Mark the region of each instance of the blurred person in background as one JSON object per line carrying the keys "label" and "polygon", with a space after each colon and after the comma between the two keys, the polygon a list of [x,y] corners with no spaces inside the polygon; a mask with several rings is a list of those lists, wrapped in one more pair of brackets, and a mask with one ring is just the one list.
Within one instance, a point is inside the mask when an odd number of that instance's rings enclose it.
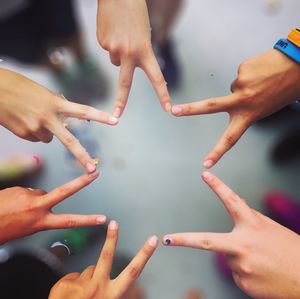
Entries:
{"label": "blurred person in background", "polygon": [[68,98],[78,101],[88,101],[106,97],[108,90],[108,82],[103,72],[101,72],[97,61],[88,53],[83,41],[74,7],[74,0],[45,0],[41,1],[37,0],[0,0],[0,34],[1,38],[0,51],[0,56],[12,58],[22,63],[33,65],[45,66],[51,71],[60,87],[60,91]]}
{"label": "blurred person in background", "polygon": [[149,13],[152,32],[152,42],[154,50],[163,74],[170,89],[177,88],[181,82],[181,73],[180,64],[175,49],[175,44],[171,35],[173,27],[179,15],[184,3],[184,0],[147,0],[147,4]]}

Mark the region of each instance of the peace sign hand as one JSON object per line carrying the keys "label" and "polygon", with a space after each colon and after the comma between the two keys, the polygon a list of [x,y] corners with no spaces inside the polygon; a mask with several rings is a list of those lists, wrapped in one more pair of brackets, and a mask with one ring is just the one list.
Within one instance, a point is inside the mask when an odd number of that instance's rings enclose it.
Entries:
{"label": "peace sign hand", "polygon": [[61,214],[53,214],[51,211],[53,207],[80,190],[96,179],[100,174],[96,171],[91,174],[85,174],[55,189],[48,193],[40,189],[33,190],[19,187],[8,188],[0,191],[0,244],[32,234],[42,230],[57,229],[97,225],[106,223],[106,216],[102,215],[83,215]]}
{"label": "peace sign hand", "polygon": [[100,45],[109,52],[111,63],[117,66],[120,66],[119,83],[113,115],[118,118],[122,115],[128,100],[133,78],[135,68],[140,67],[146,74],[153,85],[162,107],[166,111],[171,111],[171,102],[166,83],[152,49],[151,40],[151,33],[147,6],[145,0],[134,0],[116,1],[98,0],[97,33],[97,37]]}
{"label": "peace sign hand", "polygon": [[48,143],[56,136],[63,144],[75,157],[89,173],[95,172],[96,168],[90,156],[77,139],[69,132],[64,123],[64,120],[69,117],[87,120],[91,120],[110,125],[116,125],[119,120],[110,114],[88,106],[74,103],[67,101],[63,97],[53,93],[40,85],[15,72],[0,68],[0,123],[16,135],[24,139],[35,142],[40,141]]}
{"label": "peace sign hand", "polygon": [[118,277],[113,280],[110,279],[110,274],[116,249],[118,236],[118,223],[114,221],[111,221],[108,227],[106,241],[100,255],[97,265],[88,267],[81,273],[71,273],[64,277],[54,285],[50,292],[49,299],[69,299],[74,298],[95,299],[122,299],[130,287],[137,279],[148,261],[155,251],[158,244],[158,239],[154,236],[150,237],[137,254],[129,264]]}
{"label": "peace sign hand", "polygon": [[249,207],[247,203],[216,177],[210,173],[206,172],[202,175],[204,180],[220,199],[234,221],[234,229],[229,233],[179,233],[166,235],[163,239],[164,245],[190,247],[223,253],[226,255],[227,263],[231,267],[236,284],[245,292],[252,297],[259,299],[296,299],[300,297],[300,280],[299,276],[300,266],[300,236],[275,222]]}
{"label": "peace sign hand", "polygon": [[279,110],[285,106],[290,104],[300,98],[300,66],[295,62],[280,52],[273,49],[264,54],[246,61],[240,65],[238,72],[238,77],[231,86],[232,94],[228,96],[213,98],[194,103],[172,106],[172,113],[176,116],[186,116],[208,114],[223,112],[229,113],[229,124],[223,135],[210,153],[204,158],[204,167],[209,168],[215,165],[221,158],[224,154],[232,148],[250,126],[257,121]]}

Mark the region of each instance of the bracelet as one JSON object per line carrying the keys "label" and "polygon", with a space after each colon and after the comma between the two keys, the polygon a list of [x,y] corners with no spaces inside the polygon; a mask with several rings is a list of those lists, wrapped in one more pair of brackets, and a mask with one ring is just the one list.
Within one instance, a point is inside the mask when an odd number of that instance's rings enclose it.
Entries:
{"label": "bracelet", "polygon": [[286,39],[279,39],[279,41],[274,45],[274,49],[276,49],[280,51],[290,58],[296,62],[300,64],[300,48],[295,45],[291,42]]}
{"label": "bracelet", "polygon": [[298,47],[300,47],[300,31],[296,28],[292,30],[289,34],[287,39]]}

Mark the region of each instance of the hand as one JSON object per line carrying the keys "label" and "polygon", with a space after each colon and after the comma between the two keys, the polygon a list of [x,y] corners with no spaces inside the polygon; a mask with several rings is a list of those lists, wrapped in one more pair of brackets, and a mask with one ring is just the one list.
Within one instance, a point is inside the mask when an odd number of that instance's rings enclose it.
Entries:
{"label": "hand", "polygon": [[235,223],[235,227],[231,233],[217,234],[219,233],[183,233],[168,235],[164,237],[164,244],[174,246],[181,246],[197,248],[226,254],[227,261],[233,272],[233,277],[237,285],[250,296],[259,299],[295,299],[300,298],[300,236],[275,222],[249,207],[244,200],[237,195],[221,181],[216,177],[209,173],[205,172],[202,177],[205,181],[221,200]]}
{"label": "hand", "polygon": [[51,209],[58,204],[95,180],[99,174],[97,171],[91,174],[85,174],[78,178],[59,187],[48,193],[41,189],[34,190],[18,187],[9,188],[0,191],[0,244],[35,233],[42,230],[66,228],[97,225],[105,223],[107,218],[103,215],[74,215],[52,214]]}
{"label": "hand", "polygon": [[69,299],[73,298],[92,299],[119,299],[123,297],[130,287],[136,280],[139,276],[147,262],[154,252],[158,244],[158,239],[154,236],[149,238],[137,255],[119,276],[113,280],[110,280],[110,274],[114,257],[117,244],[118,234],[118,225],[115,221],[111,221],[108,228],[106,241],[100,255],[97,265],[88,267],[81,273],[72,273],[64,277],[54,285],[50,292],[49,299]]}
{"label": "hand", "polygon": [[172,113],[176,116],[183,116],[207,114],[225,112],[229,113],[229,125],[221,138],[215,147],[206,157],[204,163],[204,167],[209,168],[213,166],[226,152],[232,148],[243,134],[254,122],[267,116],[294,102],[300,98],[300,66],[279,51],[273,49],[262,55],[249,60],[240,65],[238,72],[238,77],[233,83],[231,88],[233,93],[229,96],[214,98],[195,103],[173,106]]}
{"label": "hand", "polygon": [[31,141],[41,141],[46,143],[50,142],[54,134],[86,169],[90,173],[94,172],[96,168],[89,155],[79,142],[66,128],[64,124],[64,118],[71,117],[88,120],[92,120],[111,125],[117,124],[118,120],[108,113],[96,109],[91,107],[70,102],[44,88],[38,84],[15,72],[0,68],[0,124],[21,138]]}
{"label": "hand", "polygon": [[115,65],[120,67],[119,84],[113,116],[120,117],[125,109],[132,83],[135,68],[139,67],[143,69],[151,82],[157,94],[162,107],[166,111],[171,111],[171,102],[166,83],[152,49],[151,40],[151,32],[147,8],[145,0],[126,0],[122,1],[112,0],[98,0],[97,33],[97,37],[100,45],[109,52],[111,61]]}

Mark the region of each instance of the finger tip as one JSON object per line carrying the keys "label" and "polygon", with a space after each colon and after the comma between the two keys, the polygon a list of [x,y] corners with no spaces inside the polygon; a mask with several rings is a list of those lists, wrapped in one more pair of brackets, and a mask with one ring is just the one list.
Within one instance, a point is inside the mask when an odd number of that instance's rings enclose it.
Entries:
{"label": "finger tip", "polygon": [[107,216],[105,215],[100,215],[96,217],[96,224],[101,225],[101,224],[105,224],[107,221]]}
{"label": "finger tip", "polygon": [[171,113],[175,116],[181,116],[182,112],[182,107],[181,107],[177,105],[178,106],[173,106],[171,109]]}
{"label": "finger tip", "polygon": [[152,248],[156,248],[158,245],[158,237],[154,235],[154,236],[149,237],[147,243],[148,241],[148,243]]}
{"label": "finger tip", "polygon": [[108,229],[111,231],[116,231],[118,228],[118,222],[114,220],[111,220],[108,226]]}
{"label": "finger tip", "polygon": [[203,163],[203,167],[207,169],[209,169],[213,167],[215,163],[212,159],[206,159]]}
{"label": "finger tip", "polygon": [[113,117],[117,118],[117,119],[121,117],[122,113],[122,111],[120,107],[116,107],[113,112]]}
{"label": "finger tip", "polygon": [[213,174],[207,171],[204,171],[202,174],[202,178],[206,183],[207,181],[207,183],[212,181],[214,177]]}
{"label": "finger tip", "polygon": [[172,108],[172,106],[170,102],[166,103],[164,107],[166,112],[171,112]]}
{"label": "finger tip", "polygon": [[88,173],[88,177],[92,180],[94,180],[99,177],[100,174],[98,170],[96,169],[94,172],[90,173]]}
{"label": "finger tip", "polygon": [[167,246],[171,246],[172,244],[172,240],[171,236],[167,235],[163,237],[162,241],[163,245]]}
{"label": "finger tip", "polygon": [[108,119],[108,124],[114,126],[118,124],[119,122],[119,121],[118,117],[114,116],[110,116]]}
{"label": "finger tip", "polygon": [[91,160],[91,162],[86,163],[85,168],[88,174],[91,174],[95,172],[97,168],[96,167],[95,162],[94,164]]}

